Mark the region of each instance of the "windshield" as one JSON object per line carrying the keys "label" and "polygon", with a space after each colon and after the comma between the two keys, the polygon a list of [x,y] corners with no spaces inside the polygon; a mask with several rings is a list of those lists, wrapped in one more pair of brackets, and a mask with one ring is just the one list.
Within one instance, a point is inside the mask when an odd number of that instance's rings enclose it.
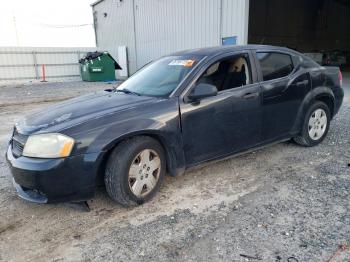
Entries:
{"label": "windshield", "polygon": [[167,56],[169,57],[164,57],[146,66],[123,83],[117,88],[117,91],[123,91],[126,93],[131,93],[141,95],[161,97],[168,97],[193,68],[203,57],[197,56]]}

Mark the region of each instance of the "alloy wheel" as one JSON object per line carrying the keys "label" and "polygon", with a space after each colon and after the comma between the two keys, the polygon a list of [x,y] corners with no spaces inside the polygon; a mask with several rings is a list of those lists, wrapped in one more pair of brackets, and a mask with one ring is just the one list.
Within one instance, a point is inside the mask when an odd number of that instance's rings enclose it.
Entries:
{"label": "alloy wheel", "polygon": [[324,134],[326,130],[327,126],[327,117],[326,113],[323,109],[319,108],[315,110],[310,116],[308,124],[308,129],[309,135],[312,140],[319,140]]}
{"label": "alloy wheel", "polygon": [[161,163],[159,155],[153,150],[149,149],[144,149],[134,158],[129,169],[128,180],[129,186],[134,195],[138,197],[143,197],[152,191],[156,185],[158,181],[161,169]]}

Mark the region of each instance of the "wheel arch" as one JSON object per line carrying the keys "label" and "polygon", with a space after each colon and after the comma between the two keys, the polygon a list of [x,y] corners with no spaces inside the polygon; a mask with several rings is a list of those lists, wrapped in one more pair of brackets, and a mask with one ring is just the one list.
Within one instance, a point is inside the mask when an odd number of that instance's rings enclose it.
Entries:
{"label": "wheel arch", "polygon": [[159,142],[163,148],[165,153],[166,163],[166,170],[171,176],[175,176],[181,174],[184,170],[184,161],[181,160],[181,155],[179,158],[179,153],[170,145],[167,138],[160,132],[156,130],[141,130],[143,131],[132,132],[121,136],[115,139],[106,145],[103,151],[103,157],[101,162],[98,168],[98,179],[100,185],[103,180],[105,167],[108,160],[113,150],[122,142],[126,140],[141,136],[147,136],[152,138]]}
{"label": "wheel arch", "polygon": [[333,98],[329,95],[325,94],[321,94],[315,97],[316,102],[317,101],[320,101],[325,103],[328,107],[330,111],[331,115],[331,119],[333,118],[334,114],[334,105],[335,101],[334,100],[334,96]]}
{"label": "wheel arch", "polygon": [[334,113],[335,100],[333,92],[327,87],[319,87],[312,89],[304,98],[299,108],[295,122],[292,128],[291,133],[292,135],[296,135],[300,133],[304,118],[305,115],[310,106],[316,101],[321,101],[325,103],[329,108],[331,113],[331,118],[333,117]]}

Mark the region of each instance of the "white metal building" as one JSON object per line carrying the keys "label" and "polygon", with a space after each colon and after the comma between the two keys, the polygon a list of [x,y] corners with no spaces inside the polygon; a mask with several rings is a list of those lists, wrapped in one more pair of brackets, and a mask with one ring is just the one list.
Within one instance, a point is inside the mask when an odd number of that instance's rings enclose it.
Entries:
{"label": "white metal building", "polygon": [[134,71],[150,61],[161,56],[178,50],[221,45],[223,40],[232,43],[243,44],[247,43],[248,11],[249,13],[248,0],[101,0],[93,3],[94,20],[97,46],[110,52],[112,56],[118,59],[118,46],[127,46],[129,73]]}
{"label": "white metal building", "polygon": [[129,75],[148,62],[166,54],[180,50],[228,44],[269,44],[285,46],[304,52],[321,52],[329,50],[341,50],[350,53],[350,21],[348,17],[350,13],[350,0],[345,0],[204,0],[99,0],[92,4],[97,48],[108,51],[119,61],[118,47],[126,46],[128,56],[127,60]]}

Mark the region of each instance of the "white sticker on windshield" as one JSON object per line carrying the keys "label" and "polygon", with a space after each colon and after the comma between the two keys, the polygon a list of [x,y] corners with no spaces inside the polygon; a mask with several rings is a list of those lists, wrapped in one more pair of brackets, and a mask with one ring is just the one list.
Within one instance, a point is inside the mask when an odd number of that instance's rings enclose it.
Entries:
{"label": "white sticker on windshield", "polygon": [[194,63],[196,61],[192,60],[174,60],[170,62],[169,65],[172,66],[178,66],[191,67]]}

